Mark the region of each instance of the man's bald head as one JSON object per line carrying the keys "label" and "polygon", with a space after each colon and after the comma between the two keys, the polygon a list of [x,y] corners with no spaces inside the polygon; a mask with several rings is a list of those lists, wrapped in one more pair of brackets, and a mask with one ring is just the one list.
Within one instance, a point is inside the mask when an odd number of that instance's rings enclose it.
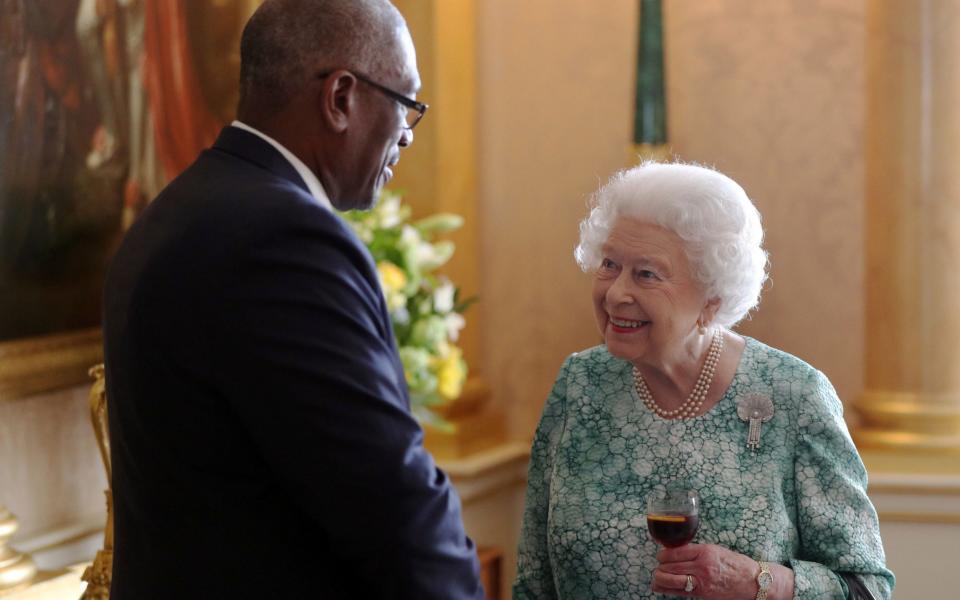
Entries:
{"label": "man's bald head", "polygon": [[241,42],[240,115],[254,103],[258,108],[281,109],[321,71],[337,68],[355,69],[376,78],[395,69],[400,39],[396,32],[405,28],[405,22],[397,9],[387,0],[265,0],[245,26]]}

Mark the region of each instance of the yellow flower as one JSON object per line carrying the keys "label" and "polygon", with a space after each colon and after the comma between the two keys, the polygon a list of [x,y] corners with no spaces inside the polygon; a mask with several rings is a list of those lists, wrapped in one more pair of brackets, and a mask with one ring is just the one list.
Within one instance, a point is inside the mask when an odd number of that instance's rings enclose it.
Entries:
{"label": "yellow flower", "polygon": [[390,261],[382,261],[377,264],[378,274],[389,311],[392,313],[406,305],[407,300],[406,295],[402,292],[407,283],[407,277],[404,271]]}
{"label": "yellow flower", "polygon": [[407,285],[407,277],[403,270],[393,263],[388,261],[382,261],[377,264],[377,269],[380,281],[384,291],[388,293],[401,290]]}
{"label": "yellow flower", "polygon": [[449,400],[457,399],[460,395],[467,373],[465,363],[462,359],[462,351],[458,346],[448,345],[448,351],[435,359],[435,364],[438,382],[437,389],[441,396]]}

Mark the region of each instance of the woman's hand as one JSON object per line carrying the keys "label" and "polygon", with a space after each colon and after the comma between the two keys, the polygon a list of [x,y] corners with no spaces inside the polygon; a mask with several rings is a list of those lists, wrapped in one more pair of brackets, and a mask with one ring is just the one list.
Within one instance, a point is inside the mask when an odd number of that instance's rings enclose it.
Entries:
{"label": "woman's hand", "polygon": [[[657,558],[660,564],[654,572],[652,590],[658,593],[716,600],[754,600],[758,592],[757,575],[760,569],[756,560],[718,545],[706,544],[690,544],[676,548],[665,548],[658,553]],[[793,571],[779,564],[770,564],[774,582],[767,596],[769,600],[790,600],[793,596]],[[693,591],[685,591],[688,575],[692,577]]]}

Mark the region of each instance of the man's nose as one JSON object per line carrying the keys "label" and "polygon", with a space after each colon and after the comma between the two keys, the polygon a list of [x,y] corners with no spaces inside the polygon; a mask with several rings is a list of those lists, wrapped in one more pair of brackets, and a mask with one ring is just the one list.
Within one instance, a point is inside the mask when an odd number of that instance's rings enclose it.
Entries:
{"label": "man's nose", "polygon": [[401,136],[397,144],[401,147],[406,147],[412,144],[413,138],[413,131],[407,128],[401,129]]}

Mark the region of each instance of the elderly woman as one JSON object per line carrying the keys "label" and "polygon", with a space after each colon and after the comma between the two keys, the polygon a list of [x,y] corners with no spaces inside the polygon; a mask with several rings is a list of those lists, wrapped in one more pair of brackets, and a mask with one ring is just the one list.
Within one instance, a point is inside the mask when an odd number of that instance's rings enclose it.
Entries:
{"label": "elderly woman", "polygon": [[[654,598],[660,594],[718,600],[845,599],[850,591],[842,575],[854,574],[879,600],[890,597],[895,578],[886,568],[876,513],[866,494],[866,473],[843,420],[841,403],[826,376],[799,359],[730,330],[758,303],[767,263],[759,214],[739,185],[716,171],[693,165],[648,163],[616,175],[596,196],[596,205],[582,224],[576,258],[584,270],[594,272],[593,305],[604,344],[568,357],[548,398],[533,445],[514,599],[575,599]],[[701,525],[693,543],[673,548],[660,547],[645,527],[645,498],[677,480],[699,493]]]}

